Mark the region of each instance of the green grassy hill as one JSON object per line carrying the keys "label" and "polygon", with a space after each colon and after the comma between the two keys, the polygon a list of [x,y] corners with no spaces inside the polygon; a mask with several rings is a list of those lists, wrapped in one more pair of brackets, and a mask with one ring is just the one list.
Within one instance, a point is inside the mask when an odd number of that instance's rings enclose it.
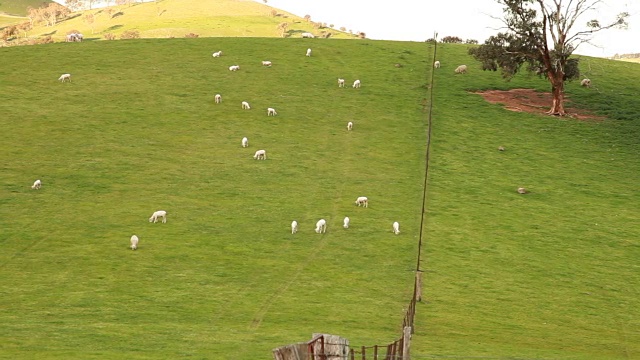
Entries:
{"label": "green grassy hill", "polygon": [[27,16],[27,9],[30,7],[36,8],[48,3],[53,2],[50,0],[4,0],[0,2],[0,14],[6,14],[18,16]]}
{"label": "green grassy hill", "polygon": [[[289,25],[287,29],[289,37],[300,37],[301,32],[310,32],[320,35],[320,30],[315,30],[312,24],[299,17],[281,10],[277,10],[278,16],[270,15],[274,8],[264,4],[253,1],[229,0],[203,1],[197,0],[165,0],[157,2],[140,3],[129,6],[121,6],[83,11],[72,15],[70,19],[61,22],[54,27],[40,26],[35,28],[29,33],[33,36],[51,35],[56,41],[62,41],[69,30],[79,30],[89,39],[103,39],[105,34],[110,33],[118,36],[123,32],[129,30],[139,31],[142,38],[156,38],[183,37],[191,32],[202,37],[281,37],[281,32],[277,30],[277,25],[286,21]],[[352,35],[332,29],[328,29],[336,38],[351,38]],[[87,23],[86,14],[93,14],[94,23]]]}
{"label": "green grassy hill", "polygon": [[[443,64],[429,84],[431,45],[411,42],[245,38],[211,38],[203,39],[154,39],[0,48],[2,85],[0,161],[4,174],[0,181],[0,358],[82,359],[138,359],[192,357],[218,359],[270,359],[272,348],[309,339],[314,331],[346,336],[354,346],[386,344],[400,337],[402,317],[411,297],[422,203],[426,118],[422,105],[429,85],[434,85],[434,122],[422,268],[425,272],[424,300],[418,307],[411,354],[417,358],[454,357],[621,359],[640,357],[639,241],[637,175],[640,171],[638,80],[638,64],[584,58],[594,85],[590,90],[571,82],[567,89],[572,100],[611,117],[603,121],[577,121],[510,112],[470,92],[478,89],[524,87],[548,90],[546,82],[523,75],[506,84],[497,73],[481,72],[466,54],[465,45],[438,45],[438,58]],[[169,212],[167,224],[150,224],[147,217],[160,208]],[[337,88],[337,77],[362,80],[362,89]],[[312,230],[319,217],[329,221],[327,234],[317,234]],[[357,208],[352,201],[363,194],[371,200],[369,209]],[[454,75],[453,69],[462,62],[471,66],[467,75]],[[128,250],[130,235],[140,236],[139,251]],[[252,160],[256,149],[267,149],[267,161]],[[289,225],[294,218],[301,224],[299,233],[291,236]],[[55,79],[69,71],[73,82],[62,84]],[[400,221],[402,234],[391,233],[391,222]],[[42,179],[43,189],[30,190],[33,180]],[[341,228],[343,216],[351,217],[351,229]],[[521,185],[532,191],[523,197],[514,191]],[[266,116],[266,107],[277,108],[277,117]],[[249,138],[249,149],[239,146],[243,135]],[[249,101],[252,110],[241,110],[240,101]],[[232,63],[242,66],[238,73],[227,70]],[[215,93],[222,94],[222,104],[213,104]],[[260,60],[272,60],[273,67],[262,67]],[[346,122],[354,121],[354,131],[346,132]],[[302,55],[312,43],[313,57]],[[217,50],[223,50],[222,58],[210,57]]]}

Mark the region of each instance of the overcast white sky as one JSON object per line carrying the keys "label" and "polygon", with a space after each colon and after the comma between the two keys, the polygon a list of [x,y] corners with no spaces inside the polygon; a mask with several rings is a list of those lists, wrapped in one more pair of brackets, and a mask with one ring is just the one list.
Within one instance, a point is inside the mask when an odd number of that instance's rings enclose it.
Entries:
{"label": "overcast white sky", "polygon": [[[490,17],[502,16],[502,6],[494,0],[355,0],[268,0],[267,5],[301,16],[310,15],[311,20],[335,25],[336,30],[342,27],[358,32],[365,32],[368,38],[373,39],[413,41],[423,41],[433,37],[434,32],[438,32],[440,39],[444,36],[457,36],[465,40],[476,39],[481,43],[488,37],[497,33],[495,29],[501,26],[500,22]],[[613,29],[604,31],[592,41],[601,48],[582,44],[575,53],[592,56],[609,57],[615,54],[634,53],[640,52],[640,0],[604,0],[599,6],[597,13],[589,13],[580,18],[582,25],[595,17],[604,23],[615,18],[616,14],[625,11],[630,13],[628,30]]]}

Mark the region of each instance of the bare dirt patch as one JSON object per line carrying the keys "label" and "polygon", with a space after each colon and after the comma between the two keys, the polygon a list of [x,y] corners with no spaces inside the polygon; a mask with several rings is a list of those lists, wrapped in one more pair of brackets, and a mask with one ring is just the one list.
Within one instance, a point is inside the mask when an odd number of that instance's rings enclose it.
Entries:
{"label": "bare dirt patch", "polygon": [[[545,115],[552,103],[552,94],[547,92],[540,92],[530,89],[512,89],[507,91],[499,90],[490,90],[475,92],[484,98],[487,102],[501,104],[508,110],[519,112],[524,112]],[[570,100],[565,97],[565,110],[570,117],[582,120],[602,120],[606,118],[595,115],[587,110],[576,108],[571,106]]]}

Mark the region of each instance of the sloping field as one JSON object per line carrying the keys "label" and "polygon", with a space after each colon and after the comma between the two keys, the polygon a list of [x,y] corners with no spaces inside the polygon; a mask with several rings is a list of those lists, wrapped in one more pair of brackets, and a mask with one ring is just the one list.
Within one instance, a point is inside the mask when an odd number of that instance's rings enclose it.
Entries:
{"label": "sloping field", "polygon": [[[512,112],[485,102],[475,90],[520,88],[549,89],[544,81],[523,75],[506,84],[497,73],[481,72],[470,60],[463,45],[438,45],[438,58],[443,64],[428,85],[432,48],[425,43],[296,39],[213,38],[71,43],[0,49],[3,60],[0,117],[4,136],[0,146],[0,312],[0,357],[51,359],[144,359],[190,357],[217,359],[268,359],[276,346],[308,340],[314,331],[346,336],[354,346],[385,344],[399,338],[402,318],[411,297],[422,204],[426,118],[423,106],[429,84],[434,86],[433,133],[422,268],[424,275],[423,302],[418,305],[411,357],[624,359],[640,357],[640,226],[637,221],[640,117],[638,64],[583,58],[583,70],[593,83],[591,90],[570,82],[566,90],[575,104],[609,115],[607,120],[576,121]],[[167,224],[149,224],[148,217],[159,208],[169,212]],[[337,88],[337,77],[362,80],[362,89]],[[328,220],[327,234],[316,234],[312,229],[320,217]],[[354,198],[363,195],[371,199],[368,210],[355,206]],[[453,75],[453,69],[463,62],[471,67],[467,75]],[[139,251],[127,249],[132,233],[140,237]],[[267,161],[252,160],[256,149],[267,149]],[[289,225],[294,218],[301,224],[299,233],[291,236]],[[73,74],[71,84],[55,81],[65,72]],[[393,220],[401,223],[401,235],[390,232]],[[42,179],[43,189],[30,190],[33,180]],[[343,216],[351,217],[351,229],[341,228]],[[274,107],[279,115],[267,118],[266,107]],[[252,110],[241,110],[240,101],[249,101]],[[243,135],[249,137],[249,148],[239,145]],[[222,104],[213,104],[215,93],[222,94]],[[261,67],[260,60],[272,60],[273,67]],[[531,192],[525,195],[515,193],[521,185]],[[354,130],[347,133],[346,122],[354,121]],[[242,69],[230,73],[228,66],[238,64]],[[210,57],[217,50],[223,50],[222,58]]]}
{"label": "sloping field", "polygon": [[49,3],[53,1],[47,0],[12,0],[8,1],[2,1],[0,4],[0,14],[4,13],[5,14],[21,16],[27,16],[27,9],[30,7],[36,8],[44,4]]}
{"label": "sloping field", "polygon": [[[400,334],[401,318],[410,299],[420,214],[425,122],[420,103],[425,94],[427,44],[301,39],[242,39],[222,38],[63,43],[0,50],[9,65],[0,69],[3,80],[0,125],[4,130],[0,148],[2,171],[0,190],[0,358],[173,358],[187,356],[216,359],[268,359],[274,347],[310,339],[314,331],[347,336],[356,346],[394,341]],[[362,89],[337,88],[337,77],[362,80]],[[162,209],[168,212],[167,224],[148,223],[151,212]],[[314,225],[320,217],[328,221],[327,234],[315,234]],[[258,162],[251,157],[257,149],[267,149],[268,160]],[[355,206],[354,200],[362,195],[370,197],[369,209]],[[138,251],[127,249],[132,233],[141,238]],[[400,221],[402,233],[396,237],[391,230],[392,221]],[[299,234],[290,235],[291,220],[300,222]],[[57,82],[61,73],[72,73],[71,83]],[[42,190],[29,189],[36,177],[42,180]],[[343,217],[351,217],[351,229],[342,229]],[[267,117],[267,106],[276,108],[278,116]],[[241,110],[241,101],[249,101],[252,110]],[[240,147],[243,136],[249,137],[249,148]],[[215,93],[222,94],[222,104],[212,102]],[[227,69],[233,63],[242,66],[236,73]],[[347,121],[354,121],[354,131],[346,132]],[[273,67],[262,67],[261,60],[272,60]],[[224,51],[221,59],[210,56],[216,50]],[[312,43],[313,57],[303,56]]]}
{"label": "sloping field", "polygon": [[[119,37],[124,31],[137,30],[142,38],[158,38],[183,37],[191,32],[202,37],[281,37],[281,31],[277,30],[278,25],[285,22],[289,24],[287,30],[290,37],[300,37],[301,32],[310,32],[320,35],[320,30],[314,30],[313,25],[299,17],[281,10],[276,10],[278,16],[272,16],[273,7],[257,2],[245,0],[220,0],[212,1],[190,0],[165,0],[157,2],[151,2],[89,10],[72,14],[70,19],[61,22],[54,26],[38,26],[31,31],[31,35],[51,35],[54,40],[62,41],[67,33],[72,30],[77,30],[83,33],[86,39],[104,39],[104,34],[110,33]],[[334,38],[350,38],[354,36],[334,29],[324,29],[331,32]],[[93,15],[92,22],[87,21],[87,15]]]}

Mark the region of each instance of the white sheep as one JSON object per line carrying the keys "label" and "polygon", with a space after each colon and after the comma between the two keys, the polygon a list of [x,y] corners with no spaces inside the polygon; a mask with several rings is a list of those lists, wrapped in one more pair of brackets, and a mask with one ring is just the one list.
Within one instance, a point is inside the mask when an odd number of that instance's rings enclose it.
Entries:
{"label": "white sheep", "polygon": [[311,56],[311,52],[312,52],[311,48],[308,48],[306,52],[306,56],[309,57]]}
{"label": "white sheep", "polygon": [[352,130],[353,126],[353,122],[349,121],[347,125],[347,130],[350,131]]}
{"label": "white sheep", "polygon": [[581,86],[586,87],[590,87],[591,85],[591,80],[587,78],[586,78],[581,81]]}
{"label": "white sheep", "polygon": [[434,68],[440,68],[441,63],[439,62],[441,61],[435,61],[434,64]]}
{"label": "white sheep", "polygon": [[272,62],[270,61],[262,61],[262,65],[265,66],[272,66]]}
{"label": "white sheep", "polygon": [[350,221],[349,217],[345,217],[343,221],[343,226],[346,230],[347,228],[348,230]]}
{"label": "white sheep", "polygon": [[466,73],[467,69],[467,65],[460,65],[455,69],[455,73],[458,74],[462,74]]}
{"label": "white sheep", "polygon": [[393,225],[393,231],[395,235],[396,233],[396,235],[400,233],[399,227],[399,223],[398,222],[394,222]]}
{"label": "white sheep", "polygon": [[162,223],[166,223],[166,218],[167,212],[162,210],[158,210],[160,211],[155,211],[149,219],[149,222],[157,223],[158,219],[162,218]]}
{"label": "white sheep", "polygon": [[267,111],[268,116],[273,116],[277,115],[277,113],[275,109],[273,108],[268,108]]}
{"label": "white sheep", "polygon": [[131,246],[129,247],[133,250],[136,250],[138,245],[139,239],[136,235],[132,235],[130,239]]}
{"label": "white sheep", "polygon": [[236,71],[240,69],[240,66],[238,65],[233,65],[229,67],[229,70],[232,71]]}
{"label": "white sheep", "polygon": [[262,150],[257,150],[254,155],[253,158],[259,160],[266,160],[267,156],[266,155],[266,150]]}
{"label": "white sheep", "polygon": [[31,187],[31,189],[40,189],[42,185],[41,180],[37,179],[37,181],[36,179]]}
{"label": "white sheep", "polygon": [[298,229],[298,225],[297,221],[293,220],[295,221],[292,221],[291,226],[291,233],[293,234],[297,233]]}
{"label": "white sheep", "polygon": [[250,109],[250,106],[248,102],[244,101],[242,103],[242,109]]}
{"label": "white sheep", "polygon": [[62,82],[67,81],[71,82],[71,74],[67,74],[69,73],[65,74],[62,74],[59,78],[58,80]]}
{"label": "white sheep", "polygon": [[220,57],[222,55],[222,51],[218,51],[216,52],[215,52],[211,55],[214,57]]}
{"label": "white sheep", "polygon": [[364,196],[363,196],[356,198],[355,204],[359,206],[368,207],[368,198]]}
{"label": "white sheep", "polygon": [[243,137],[242,142],[242,147],[244,148],[248,147],[248,139],[247,137]]}
{"label": "white sheep", "polygon": [[215,98],[215,103],[221,103],[221,96],[220,94],[216,94],[214,98]]}
{"label": "white sheep", "polygon": [[313,33],[305,32],[301,34],[301,37],[304,38],[314,38],[316,37],[312,34]]}
{"label": "white sheep", "polygon": [[316,224],[315,232],[318,233],[325,233],[326,231],[326,220],[322,219],[320,219]]}
{"label": "white sheep", "polygon": [[352,86],[354,88],[360,88],[361,83],[360,80],[355,80]]}
{"label": "white sheep", "polygon": [[341,87],[345,87],[345,79],[341,78],[338,78],[338,86]]}

